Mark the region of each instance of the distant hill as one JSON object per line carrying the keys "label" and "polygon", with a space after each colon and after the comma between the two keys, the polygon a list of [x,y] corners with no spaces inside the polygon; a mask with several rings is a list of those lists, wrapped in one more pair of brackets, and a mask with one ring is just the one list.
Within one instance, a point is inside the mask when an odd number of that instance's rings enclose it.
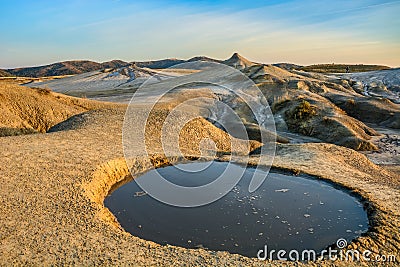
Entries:
{"label": "distant hill", "polygon": [[13,76],[11,74],[4,70],[1,70],[0,68],[0,77],[6,77]]}
{"label": "distant hill", "polygon": [[[133,63],[138,67],[143,68],[159,69],[168,68],[175,65],[187,62],[202,61],[221,63],[234,67],[241,70],[259,64],[259,63],[252,62],[235,52],[228,60],[220,60],[211,58],[204,56],[199,56],[193,57],[187,60],[181,59],[171,58],[159,60],[128,62],[120,60],[116,60],[100,63],[92,61],[84,60],[64,61],[42,66],[32,67],[26,67],[11,69],[0,69],[0,77],[14,76],[25,77],[32,77],[36,78],[50,76],[73,75],[93,71],[105,69],[114,69],[128,66]],[[361,64],[357,65],[335,64],[319,64],[306,66],[302,66],[290,63],[277,63],[272,65],[287,70],[300,70],[309,72],[330,73],[346,73],[346,67],[349,66],[349,72],[362,72],[369,71],[391,69],[387,66],[375,65],[365,65]]]}
{"label": "distant hill", "polygon": [[220,63],[223,61],[215,59],[204,56],[195,56],[197,57],[193,57],[186,61],[189,62],[198,61],[202,61],[213,62]]}
{"label": "distant hill", "polygon": [[244,69],[254,65],[256,65],[256,63],[250,61],[245,58],[237,53],[234,53],[230,58],[221,62],[221,63],[234,67],[238,69]]}
{"label": "distant hill", "polygon": [[164,68],[168,68],[174,65],[186,62],[186,60],[171,58],[173,59],[168,59],[149,61],[144,61],[134,62],[137,67],[145,68],[160,69]]}
{"label": "distant hill", "polygon": [[67,61],[55,63],[49,65],[34,67],[27,67],[12,69],[8,69],[5,71],[14,76],[27,77],[39,77],[52,76],[67,75],[78,74],[97,70],[107,68],[116,68],[126,66],[130,63],[119,60],[115,60],[107,62],[101,63],[91,61],[81,60],[74,61]]}
{"label": "distant hill", "polygon": [[297,70],[303,67],[303,66],[295,64],[289,63],[276,63],[271,65],[287,70]]}
{"label": "distant hill", "polygon": [[223,61],[203,56],[197,56],[191,58],[187,60],[179,59],[171,58],[173,59],[166,59],[160,60],[148,61],[134,62],[136,66],[144,68],[160,69],[167,68],[171,67],[175,65],[184,63],[188,62],[201,61],[213,62],[220,63]]}
{"label": "distant hill", "polygon": [[[118,68],[127,66],[131,64],[131,63],[120,60],[111,60],[113,61],[104,62],[100,64],[101,66],[101,68]],[[97,68],[96,70],[98,70]]]}
{"label": "distant hill", "polygon": [[200,60],[214,62],[220,62],[222,61],[202,56],[194,57],[188,60],[174,59],[175,58],[150,61],[142,61],[132,62],[132,63],[119,60],[114,60],[106,62],[100,63],[92,61],[82,60],[68,61],[60,62],[42,66],[32,67],[25,67],[12,69],[0,70],[0,77],[14,76],[25,77],[32,77],[36,78],[50,76],[72,75],[104,69],[114,69],[124,67],[134,63],[138,67],[144,68],[161,69],[170,67],[181,63],[197,61]]}
{"label": "distant hill", "polygon": [[297,69],[310,72],[327,73],[345,73],[346,71],[346,67],[349,67],[349,72],[364,72],[369,71],[384,70],[391,69],[391,68],[387,66],[377,65],[369,65],[359,64],[355,65],[343,64],[314,64],[316,65],[312,65],[300,67]]}

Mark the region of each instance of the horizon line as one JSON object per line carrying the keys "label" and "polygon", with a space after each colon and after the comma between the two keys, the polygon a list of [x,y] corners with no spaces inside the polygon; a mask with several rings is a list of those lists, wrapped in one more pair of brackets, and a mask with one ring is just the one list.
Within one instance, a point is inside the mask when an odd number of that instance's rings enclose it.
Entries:
{"label": "horizon line", "polygon": [[[224,59],[214,58],[209,56],[203,55],[197,55],[186,58],[173,57],[169,57],[153,59],[128,60],[117,58],[106,60],[100,60],[88,58],[84,59],[64,59],[57,61],[53,61],[49,63],[40,63],[36,65],[28,65],[9,67],[0,66],[0,69],[5,70],[5,71],[10,70],[24,68],[32,68],[48,66],[59,63],[67,62],[80,61],[88,61],[96,63],[100,63],[100,64],[113,61],[122,61],[127,63],[142,62],[152,61],[171,60],[189,60],[196,57],[205,57],[216,60],[223,61],[233,57],[231,56],[238,52],[233,52],[230,57]],[[352,62],[324,62],[303,64],[301,63],[297,63],[290,61],[284,61],[270,62],[268,63],[256,60],[249,59],[241,54],[239,52],[238,54],[246,59],[250,60],[252,62],[260,64],[292,64],[300,66],[325,65],[337,64],[340,65],[372,65],[389,67],[393,69],[400,68],[400,65],[396,65],[377,63],[364,63],[360,62],[356,63]]]}

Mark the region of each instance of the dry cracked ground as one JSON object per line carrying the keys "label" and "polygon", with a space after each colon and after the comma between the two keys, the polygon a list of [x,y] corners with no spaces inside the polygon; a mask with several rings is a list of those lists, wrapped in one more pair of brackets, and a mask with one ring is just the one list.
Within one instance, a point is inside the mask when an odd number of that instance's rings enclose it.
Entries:
{"label": "dry cracked ground", "polygon": [[[122,126],[127,105],[109,103],[71,97],[47,90],[0,83],[0,128],[1,136],[0,181],[0,264],[5,266],[14,265],[95,265],[196,266],[381,266],[376,262],[356,262],[323,260],[314,262],[301,262],[263,261],[221,251],[164,246],[132,236],[121,228],[115,218],[103,205],[103,200],[114,185],[125,180],[129,175],[130,168],[134,177],[149,169],[171,163],[188,161],[200,156],[199,143],[205,138],[213,139],[218,150],[215,157],[221,160],[229,160],[231,153],[247,155],[251,152],[249,163],[262,165],[272,161],[268,156],[257,153],[262,144],[256,140],[246,141],[236,139],[201,117],[188,121],[184,110],[173,117],[178,124],[182,122],[185,126],[179,134],[180,149],[184,156],[176,155],[166,158],[162,152],[160,128],[171,109],[177,105],[176,98],[172,97],[156,107],[147,119],[145,142],[146,150],[137,149],[136,156],[125,161],[122,146]],[[349,116],[330,102],[320,98],[320,94],[326,94],[340,104],[354,106],[342,97],[349,97],[347,92],[340,94],[343,86],[314,80],[300,80],[294,85],[278,80],[269,92],[275,90],[280,92],[270,96],[274,113],[285,117],[285,122],[279,126],[295,129],[325,142],[287,142],[288,136],[279,136],[272,167],[313,175],[337,184],[360,198],[368,214],[370,227],[367,233],[352,241],[346,249],[372,250],[371,258],[377,255],[395,255],[398,261],[386,264],[394,266],[399,265],[400,255],[400,178],[396,168],[376,165],[356,150],[373,150],[379,147],[370,137],[376,134],[373,129]],[[243,70],[258,74],[252,80],[263,79],[264,84],[258,84],[262,90],[266,90],[266,79],[276,79],[268,69],[257,68],[249,63]],[[332,140],[318,126],[322,122],[346,137]],[[136,120],[145,121],[147,117],[141,104],[134,107]],[[132,140],[132,147],[143,147],[143,140]],[[201,108],[192,105],[186,112],[203,112]],[[393,125],[397,121],[388,115],[385,125]],[[371,103],[385,114],[386,110],[380,103]],[[317,93],[312,91],[328,86],[333,89]],[[297,116],[303,116],[304,120],[296,121]],[[193,93],[205,94],[203,90]],[[371,122],[376,122],[376,118],[371,118]]]}

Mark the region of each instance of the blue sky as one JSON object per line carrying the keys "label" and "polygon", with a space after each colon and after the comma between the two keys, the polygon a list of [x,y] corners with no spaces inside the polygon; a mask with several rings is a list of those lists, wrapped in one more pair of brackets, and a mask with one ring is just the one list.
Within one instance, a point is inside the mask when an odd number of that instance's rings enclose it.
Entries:
{"label": "blue sky", "polygon": [[400,67],[400,0],[313,1],[309,0],[273,1],[160,1],[95,0],[79,1],[75,0],[65,1],[6,1],[0,0],[0,21],[2,26],[0,30],[0,68],[42,65],[64,60],[85,59],[100,61],[119,59],[129,61],[168,58],[189,58],[193,56],[202,55],[223,59],[229,57],[234,51],[252,60],[265,63],[288,62],[301,64],[324,63],[374,63]]}

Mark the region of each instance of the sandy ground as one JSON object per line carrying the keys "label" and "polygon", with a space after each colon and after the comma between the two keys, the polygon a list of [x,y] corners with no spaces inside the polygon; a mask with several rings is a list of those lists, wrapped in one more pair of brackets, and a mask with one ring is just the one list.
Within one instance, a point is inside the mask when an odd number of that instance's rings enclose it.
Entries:
{"label": "sandy ground", "polygon": [[[121,229],[113,216],[103,205],[104,198],[114,184],[124,180],[128,174],[128,168],[122,153],[121,130],[125,109],[119,105],[112,108],[88,112],[71,119],[58,127],[52,133],[5,137],[0,138],[0,215],[0,264],[5,266],[14,265],[114,265],[177,266],[300,266],[304,265],[327,266],[359,266],[360,263],[322,261],[314,263],[280,262],[265,262],[225,252],[207,251],[203,249],[187,249],[171,246],[162,246],[133,236]],[[378,254],[394,254],[400,261],[400,206],[400,177],[373,164],[363,155],[352,150],[329,144],[279,144],[273,166],[316,175],[342,185],[362,198],[369,215],[371,227],[368,233],[354,241],[350,246],[359,249],[369,249]],[[134,173],[140,173],[153,167],[152,163],[158,165],[166,163],[161,154],[150,159],[142,150],[142,155],[128,161]],[[219,130],[201,121],[188,128],[202,133],[200,137],[220,138],[222,143],[229,140]],[[196,141],[188,131],[180,137],[187,143],[185,154],[196,154]],[[253,155],[250,162],[262,164],[270,159],[263,156]],[[249,146],[238,144],[233,150],[241,150],[246,153]],[[147,141],[152,146],[157,147],[157,138],[150,137]],[[169,161],[183,161],[177,156]],[[138,110],[138,119],[145,119]],[[364,263],[373,267],[374,262]],[[209,126],[210,131],[201,131]],[[144,140],[133,140],[140,143]]]}

